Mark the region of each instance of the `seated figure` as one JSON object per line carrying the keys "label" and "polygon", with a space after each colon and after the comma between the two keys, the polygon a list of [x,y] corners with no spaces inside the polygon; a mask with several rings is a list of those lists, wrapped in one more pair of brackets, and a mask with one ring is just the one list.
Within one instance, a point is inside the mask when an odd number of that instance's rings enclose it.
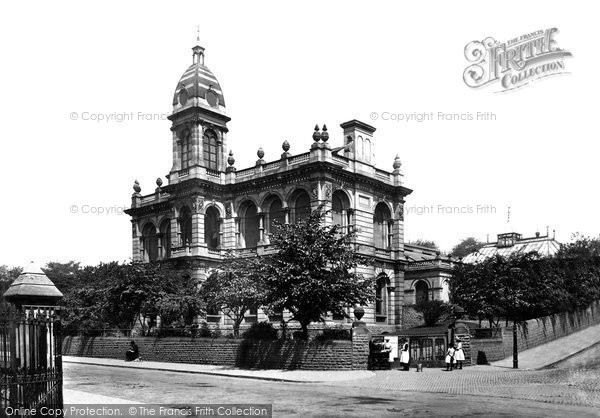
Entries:
{"label": "seated figure", "polygon": [[130,350],[126,350],[126,357],[125,361],[133,361],[139,358],[139,349],[136,343],[132,340],[130,343],[131,347]]}

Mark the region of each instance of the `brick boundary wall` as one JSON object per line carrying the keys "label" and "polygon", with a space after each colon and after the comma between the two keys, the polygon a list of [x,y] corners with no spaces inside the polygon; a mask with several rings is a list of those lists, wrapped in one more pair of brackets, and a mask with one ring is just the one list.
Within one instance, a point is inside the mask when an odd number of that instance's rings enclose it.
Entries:
{"label": "brick boundary wall", "polygon": [[[331,341],[324,342],[292,340],[280,341],[238,340],[227,338],[212,339],[208,338],[169,338],[138,337],[134,338],[139,348],[142,359],[148,361],[219,365],[234,367],[274,369],[331,370],[351,370],[353,366],[353,352],[358,346],[349,340]],[[68,336],[63,339],[63,355],[69,356],[123,359],[131,338],[119,337],[88,337]],[[360,345],[365,345],[368,354],[368,341],[361,341]]]}
{"label": "brick boundary wall", "polygon": [[[596,301],[585,309],[572,312],[567,312],[534,319],[526,321],[525,326],[519,326],[517,338],[519,351],[535,347],[568,335],[593,325],[600,324],[600,301]],[[488,362],[501,360],[512,355],[513,343],[512,327],[502,327],[501,337],[484,339],[471,339],[471,360],[473,364],[482,359],[482,352]]]}

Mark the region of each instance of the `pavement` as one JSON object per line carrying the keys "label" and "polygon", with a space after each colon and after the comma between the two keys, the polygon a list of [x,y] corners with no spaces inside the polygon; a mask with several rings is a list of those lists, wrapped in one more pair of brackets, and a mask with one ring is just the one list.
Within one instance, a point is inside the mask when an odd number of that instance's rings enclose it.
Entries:
{"label": "pavement", "polygon": [[[569,335],[550,342],[518,353],[518,361],[519,369],[528,370],[538,370],[553,367],[569,358],[587,350],[596,344],[600,342],[600,323]],[[513,355],[502,360],[491,363],[493,367],[508,368],[513,368]]]}
{"label": "pavement", "polygon": [[63,388],[63,400],[66,405],[81,404],[140,404],[142,403],[130,400],[121,398],[106,396],[98,394],[82,391],[71,389]]}

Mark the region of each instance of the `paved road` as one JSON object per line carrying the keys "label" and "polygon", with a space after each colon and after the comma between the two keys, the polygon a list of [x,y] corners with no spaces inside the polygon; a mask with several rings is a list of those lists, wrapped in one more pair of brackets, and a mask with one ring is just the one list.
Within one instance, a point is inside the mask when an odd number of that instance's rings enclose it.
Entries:
{"label": "paved road", "polygon": [[65,364],[65,389],[91,393],[146,403],[184,404],[211,403],[273,403],[274,416],[470,416],[474,415],[497,416],[545,416],[549,417],[580,416],[600,416],[598,399],[600,375],[598,371],[573,372],[561,370],[552,370],[537,372],[487,372],[476,368],[445,373],[431,369],[424,373],[390,371],[378,372],[373,378],[356,381],[312,384],[308,383],[284,383],[184,373],[73,364]]}

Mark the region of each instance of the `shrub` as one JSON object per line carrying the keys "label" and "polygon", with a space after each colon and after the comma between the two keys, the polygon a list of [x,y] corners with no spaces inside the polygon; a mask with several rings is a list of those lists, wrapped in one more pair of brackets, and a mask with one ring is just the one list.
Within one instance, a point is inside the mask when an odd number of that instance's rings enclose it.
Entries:
{"label": "shrub", "polygon": [[222,332],[219,326],[217,325],[216,327],[211,330],[211,337],[214,338],[221,338],[222,336]]}
{"label": "shrub", "polygon": [[303,340],[307,339],[307,336],[301,331],[295,330],[297,331],[293,331],[292,335],[292,339],[295,340]]}
{"label": "shrub", "polygon": [[422,313],[424,321],[426,326],[434,326],[441,317],[446,315],[450,313],[450,309],[451,305],[445,302],[438,300],[430,300],[426,301],[421,301],[416,304],[415,309],[417,312]]}
{"label": "shrub", "polygon": [[322,331],[315,339],[319,341],[336,340],[350,340],[351,338],[350,332],[341,326],[337,326],[334,328],[327,328]]}
{"label": "shrub", "polygon": [[252,324],[252,326],[243,333],[243,338],[247,339],[270,340],[274,340],[278,338],[278,333],[271,323],[267,322],[257,322]]}
{"label": "shrub", "polygon": [[210,328],[206,322],[204,322],[198,331],[197,336],[200,337],[207,338],[212,336],[212,332],[211,332]]}

